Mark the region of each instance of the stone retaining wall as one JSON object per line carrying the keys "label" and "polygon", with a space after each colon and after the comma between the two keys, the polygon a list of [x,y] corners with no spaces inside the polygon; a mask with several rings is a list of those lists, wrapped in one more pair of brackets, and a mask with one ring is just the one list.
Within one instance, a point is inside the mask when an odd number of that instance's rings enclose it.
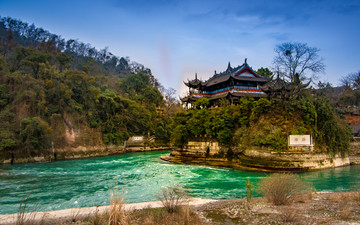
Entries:
{"label": "stone retaining wall", "polygon": [[304,171],[322,169],[350,165],[350,161],[349,157],[342,157],[339,155],[332,156],[324,153],[297,152],[284,152],[280,153],[272,151],[269,149],[252,149],[242,150],[234,148],[232,149],[220,146],[218,142],[214,141],[190,141],[186,147],[182,149],[176,149],[172,150],[170,156],[166,158],[166,160],[180,162],[198,163],[202,161],[209,164],[214,164],[210,161],[216,161],[218,166],[219,165],[241,168],[249,168],[267,171],[277,170],[286,171]]}
{"label": "stone retaining wall", "polygon": [[[38,156],[21,155],[20,153],[14,153],[14,159],[13,163],[16,164],[26,163],[43,162],[59,160],[64,160],[75,159],[96,157],[128,153],[135,152],[158,151],[165,150],[170,150],[170,148],[166,146],[146,147],[139,147],[125,148],[122,146],[109,145],[111,146],[81,146],[70,148],[58,149],[54,149],[54,152],[49,151]],[[0,164],[11,164],[11,151],[3,154],[0,158]]]}

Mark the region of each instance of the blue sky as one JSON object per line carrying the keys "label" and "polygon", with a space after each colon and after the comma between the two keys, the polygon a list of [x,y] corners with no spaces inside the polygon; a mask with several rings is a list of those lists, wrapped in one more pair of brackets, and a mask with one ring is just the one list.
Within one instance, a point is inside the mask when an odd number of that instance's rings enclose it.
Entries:
{"label": "blue sky", "polygon": [[287,41],[306,43],[310,46],[319,48],[326,67],[325,74],[319,74],[319,80],[338,85],[341,77],[360,70],[360,1],[356,0],[274,0],[270,1],[260,0],[210,0],[206,1],[188,0],[179,1],[165,0],[148,1],[144,0],[103,0],[99,1],[85,0],[0,0],[0,17],[10,16],[46,29],[67,39],[73,38],[92,45],[99,49],[106,47],[114,54],[120,56],[127,56],[151,69],[153,73],[165,87],[171,87],[177,90],[179,95],[184,95],[187,89],[183,83],[184,80],[194,78],[195,73],[204,80],[213,75],[214,71],[220,72],[225,70],[229,61],[234,66],[241,65],[247,57],[248,63],[256,70],[261,67],[272,68],[272,62],[275,55],[274,50],[276,45]]}

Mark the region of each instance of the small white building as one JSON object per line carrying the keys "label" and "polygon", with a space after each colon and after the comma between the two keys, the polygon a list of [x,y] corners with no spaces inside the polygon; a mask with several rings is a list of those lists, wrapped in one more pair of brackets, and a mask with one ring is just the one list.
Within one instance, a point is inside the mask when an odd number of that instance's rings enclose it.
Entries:
{"label": "small white building", "polygon": [[129,138],[129,141],[137,142],[141,142],[144,141],[144,137],[142,136],[133,136]]}
{"label": "small white building", "polygon": [[125,141],[124,145],[125,149],[127,147],[144,147],[145,143],[146,141],[147,143],[147,139],[143,136],[132,136],[126,141]]}
{"label": "small white building", "polygon": [[311,135],[289,135],[288,140],[288,142],[289,150],[302,151],[313,151],[314,149],[314,144],[313,139]]}

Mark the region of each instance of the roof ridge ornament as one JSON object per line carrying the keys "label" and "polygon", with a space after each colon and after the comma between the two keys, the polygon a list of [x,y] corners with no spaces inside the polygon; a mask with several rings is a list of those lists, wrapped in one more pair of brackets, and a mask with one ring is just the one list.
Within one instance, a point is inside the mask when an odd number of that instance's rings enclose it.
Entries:
{"label": "roof ridge ornament", "polygon": [[229,60],[228,66],[226,72],[231,72],[232,70],[232,68]]}
{"label": "roof ridge ornament", "polygon": [[245,63],[243,64],[247,64],[247,58],[245,58]]}
{"label": "roof ridge ornament", "polygon": [[197,80],[197,73],[195,73],[195,80]]}

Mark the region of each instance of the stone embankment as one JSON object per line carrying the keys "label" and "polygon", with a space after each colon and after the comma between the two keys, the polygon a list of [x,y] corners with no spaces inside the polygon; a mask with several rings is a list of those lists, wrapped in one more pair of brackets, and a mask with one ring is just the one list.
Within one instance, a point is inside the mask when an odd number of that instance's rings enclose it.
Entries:
{"label": "stone embankment", "polygon": [[133,147],[129,147],[125,148],[122,146],[78,146],[78,147],[59,149],[55,149],[44,154],[36,154],[35,156],[16,153],[12,154],[11,152],[3,153],[0,156],[0,164],[9,164],[13,163],[16,164],[27,163],[44,162],[60,160],[67,160],[85,158],[96,157],[136,152],[158,151],[165,150],[170,150],[169,146],[146,147],[146,146]]}
{"label": "stone embankment", "polygon": [[349,156],[350,162],[350,164],[353,165],[360,165],[360,155],[351,155]]}
{"label": "stone embankment", "polygon": [[225,148],[220,146],[218,142],[208,141],[200,141],[202,142],[190,141],[187,146],[182,149],[173,149],[169,156],[163,156],[162,159],[169,161],[181,163],[208,164],[207,165],[221,166],[244,169],[262,171],[307,171],[345,166],[350,164],[350,160],[348,156],[343,157],[339,155],[332,156],[325,153],[318,153],[306,151],[282,152],[276,152],[269,149],[265,149],[255,148],[243,150],[236,148]]}

